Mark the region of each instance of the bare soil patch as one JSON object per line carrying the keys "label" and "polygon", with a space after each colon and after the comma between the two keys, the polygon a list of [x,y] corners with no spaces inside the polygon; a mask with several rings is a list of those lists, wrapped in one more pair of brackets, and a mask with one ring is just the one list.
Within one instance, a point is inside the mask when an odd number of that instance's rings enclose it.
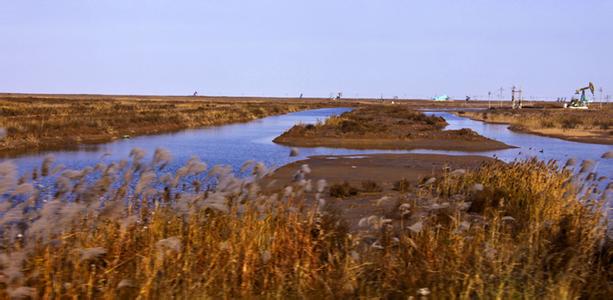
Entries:
{"label": "bare soil patch", "polygon": [[[374,155],[316,156],[286,165],[278,169],[271,175],[269,188],[273,191],[277,191],[291,184],[296,174],[305,164],[309,166],[310,172],[307,177],[311,180],[313,184],[322,179],[327,182],[327,187],[321,196],[328,201],[333,202],[343,212],[343,216],[349,223],[350,227],[357,228],[358,223],[361,218],[374,214],[387,212],[396,203],[376,203],[383,197],[398,198],[407,193],[413,191],[421,184],[433,177],[441,175],[445,170],[454,170],[458,169],[471,170],[476,169],[485,163],[496,161],[491,158],[480,156],[459,156],[424,154],[372,154]],[[343,185],[355,189],[356,193],[343,197],[335,197],[331,195],[331,189]],[[380,189],[372,189],[373,183]],[[315,188],[310,194],[315,194]]]}

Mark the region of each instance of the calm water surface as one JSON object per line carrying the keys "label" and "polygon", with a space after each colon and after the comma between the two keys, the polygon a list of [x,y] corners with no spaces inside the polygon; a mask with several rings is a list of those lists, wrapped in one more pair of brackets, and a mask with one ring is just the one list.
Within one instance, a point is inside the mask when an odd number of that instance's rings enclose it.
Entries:
{"label": "calm water surface", "polygon": [[70,169],[78,169],[88,166],[92,166],[99,162],[110,162],[128,158],[129,152],[136,147],[145,149],[150,157],[158,146],[169,150],[173,156],[173,168],[182,165],[194,154],[210,166],[218,164],[230,165],[237,171],[246,160],[260,161],[271,167],[278,167],[295,160],[303,159],[312,155],[332,155],[382,153],[431,153],[455,155],[474,155],[495,156],[505,161],[535,156],[543,160],[553,159],[564,162],[571,157],[579,159],[591,159],[597,161],[596,171],[601,175],[613,177],[613,160],[599,159],[603,152],[613,150],[613,146],[571,142],[553,138],[513,132],[507,129],[507,125],[489,124],[460,117],[447,112],[426,112],[446,119],[449,124],[448,129],[469,128],[484,136],[518,147],[513,149],[482,152],[441,151],[425,150],[397,151],[373,150],[356,150],[325,148],[300,148],[300,155],[296,157],[289,157],[290,147],[275,144],[271,141],[296,123],[312,123],[350,110],[348,107],[311,110],[266,118],[246,123],[229,125],[200,129],[187,130],[175,133],[138,137],[126,140],[121,140],[93,147],[87,146],[80,150],[54,151],[10,158],[18,167],[20,172],[27,172],[39,166],[46,155],[53,155],[56,164],[61,164]]}

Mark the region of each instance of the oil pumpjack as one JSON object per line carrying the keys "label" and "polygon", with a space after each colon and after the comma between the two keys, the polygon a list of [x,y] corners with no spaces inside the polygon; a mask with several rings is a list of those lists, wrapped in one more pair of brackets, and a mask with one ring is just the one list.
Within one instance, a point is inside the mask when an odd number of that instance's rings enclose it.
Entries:
{"label": "oil pumpjack", "polygon": [[580,88],[576,90],[575,95],[579,95],[580,99],[575,96],[574,95],[570,102],[571,103],[565,104],[565,108],[580,109],[588,109],[588,102],[589,102],[588,98],[586,94],[586,90],[590,91],[592,95],[592,97],[594,96],[595,88],[594,84],[591,82],[589,82],[588,86]]}

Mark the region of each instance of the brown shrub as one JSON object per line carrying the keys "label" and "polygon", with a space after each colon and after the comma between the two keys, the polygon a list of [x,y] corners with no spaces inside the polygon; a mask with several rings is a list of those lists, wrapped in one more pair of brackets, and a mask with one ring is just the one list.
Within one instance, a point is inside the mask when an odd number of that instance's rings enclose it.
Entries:
{"label": "brown shrub", "polygon": [[353,187],[347,182],[345,182],[341,184],[334,184],[330,186],[329,191],[330,196],[338,198],[345,198],[351,196],[357,195],[359,191],[354,187]]}

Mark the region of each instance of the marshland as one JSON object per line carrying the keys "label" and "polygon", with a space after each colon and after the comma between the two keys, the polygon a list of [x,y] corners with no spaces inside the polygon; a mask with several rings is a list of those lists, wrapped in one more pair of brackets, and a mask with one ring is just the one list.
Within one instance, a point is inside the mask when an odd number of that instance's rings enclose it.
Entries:
{"label": "marshland", "polygon": [[5,136],[0,142],[0,153],[19,153],[72,147],[76,148],[81,144],[101,143],[140,135],[172,132],[185,129],[249,121],[268,116],[282,114],[310,108],[332,106],[324,100],[299,101],[287,99],[271,99],[219,97],[161,97],[107,96],[85,95],[81,96],[67,95],[22,95],[0,94],[0,124]]}
{"label": "marshland", "polygon": [[[157,135],[136,136],[82,150],[67,149],[19,155],[0,163],[1,213],[0,296],[7,298],[59,298],[75,296],[89,298],[249,298],[253,297],[348,298],[362,297],[507,298],[602,298],[611,295],[613,253],[608,226],[611,189],[609,181],[613,153],[604,146],[583,144],[561,156],[553,148],[527,149],[540,144],[497,124],[484,124],[441,111],[420,112],[405,106],[375,103],[347,103],[358,108],[325,108],[268,117],[256,121]],[[339,146],[293,148],[272,142],[278,137],[313,123],[314,132],[337,132],[343,121],[376,115],[378,122],[356,121],[348,132],[364,137],[385,133],[384,138],[397,139],[397,132],[408,131],[455,135],[460,126],[470,132],[468,140],[488,141],[495,136],[513,147],[468,151],[462,147],[443,150],[346,149],[342,129],[337,137]],[[568,157],[593,146],[593,156]],[[556,139],[534,136],[547,144]],[[383,131],[372,123],[391,127]],[[236,157],[226,159],[233,150]]]}
{"label": "marshland", "polygon": [[524,109],[519,112],[510,108],[496,109],[496,108],[485,111],[459,111],[458,114],[477,120],[498,123],[506,123],[511,125],[510,128],[516,131],[555,137],[572,141],[613,145],[613,105],[606,103],[595,103],[592,110],[570,110],[554,106],[545,107],[529,108]]}
{"label": "marshland", "polygon": [[396,1],[322,0],[300,1],[79,1],[4,1],[0,6],[0,288],[0,300],[88,299],[613,299],[613,168],[612,41],[611,1]]}

